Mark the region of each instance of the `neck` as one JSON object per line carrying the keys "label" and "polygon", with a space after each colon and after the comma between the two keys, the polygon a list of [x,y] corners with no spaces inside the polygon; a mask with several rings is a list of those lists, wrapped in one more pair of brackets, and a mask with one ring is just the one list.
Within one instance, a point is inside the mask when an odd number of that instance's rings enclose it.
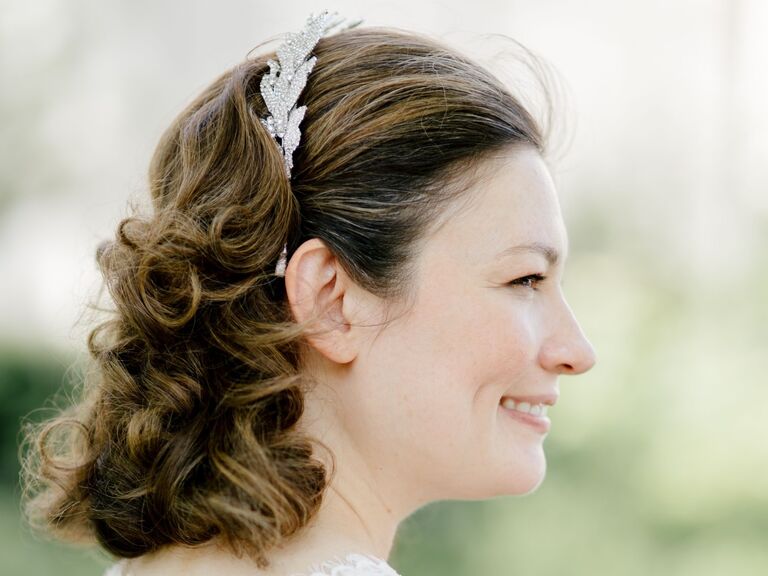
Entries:
{"label": "neck", "polygon": [[317,547],[332,555],[343,555],[348,552],[358,552],[372,555],[382,559],[387,559],[391,553],[398,526],[404,515],[397,513],[387,498],[386,492],[380,490],[361,469],[360,463],[355,467],[351,467],[349,462],[340,463],[337,457],[339,469],[324,494],[322,506],[313,520],[306,528],[304,545],[313,548]]}
{"label": "neck", "polygon": [[[316,387],[309,393],[300,425],[309,436],[320,441],[321,445],[315,450],[314,457],[323,462],[330,478],[320,508],[310,522],[296,535],[295,542],[287,542],[285,546],[308,553],[317,558],[343,556],[351,552],[366,554],[385,560],[390,556],[399,523],[421,504],[415,500],[419,497],[409,492],[392,464],[388,465],[374,449],[359,442],[358,434],[348,428],[333,410],[338,398],[330,397],[326,387]],[[332,450],[333,461],[325,448]]]}

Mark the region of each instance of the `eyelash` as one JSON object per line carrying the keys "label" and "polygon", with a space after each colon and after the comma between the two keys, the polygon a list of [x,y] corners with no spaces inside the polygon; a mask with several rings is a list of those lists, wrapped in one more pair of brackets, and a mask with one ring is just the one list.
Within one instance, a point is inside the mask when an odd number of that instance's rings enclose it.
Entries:
{"label": "eyelash", "polygon": [[[536,286],[541,282],[545,280],[546,276],[539,274],[533,274],[515,280],[509,283],[510,285],[517,286],[521,286],[537,290]],[[527,284],[528,280],[532,281],[531,285]]]}

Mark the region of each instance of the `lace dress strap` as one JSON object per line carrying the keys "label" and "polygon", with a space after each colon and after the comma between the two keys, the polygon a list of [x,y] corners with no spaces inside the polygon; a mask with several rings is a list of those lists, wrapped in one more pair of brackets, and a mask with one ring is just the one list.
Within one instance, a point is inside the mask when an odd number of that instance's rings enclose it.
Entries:
{"label": "lace dress strap", "polygon": [[290,576],[401,576],[385,561],[377,557],[360,553],[350,553],[342,558],[338,557],[320,563],[311,565],[309,569],[310,573],[293,574]]}
{"label": "lace dress strap", "polygon": [[103,576],[124,576],[122,567],[124,563],[120,561],[112,565],[104,572]]}
{"label": "lace dress strap", "polygon": [[[338,557],[316,564],[311,565],[308,573],[293,574],[290,576],[401,576],[385,561],[374,556],[360,553],[350,553],[343,557]],[[120,561],[109,567],[103,576],[127,576],[123,570],[124,561]]]}

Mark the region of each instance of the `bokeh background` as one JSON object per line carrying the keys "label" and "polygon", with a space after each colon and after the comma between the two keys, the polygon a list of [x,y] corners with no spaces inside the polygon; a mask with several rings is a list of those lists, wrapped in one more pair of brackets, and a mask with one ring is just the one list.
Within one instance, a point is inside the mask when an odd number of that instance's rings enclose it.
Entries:
{"label": "bokeh background", "polygon": [[598,354],[598,363],[589,374],[561,381],[562,398],[551,414],[554,426],[546,441],[549,475],[536,493],[477,502],[436,502],[403,523],[390,562],[406,576],[531,575],[606,575],[743,576],[768,574],[768,335],[768,3],[761,0],[520,0],[342,2],[335,3],[235,1],[0,0],[0,574],[99,575],[110,560],[104,555],[43,540],[29,532],[20,521],[17,450],[21,417],[39,418],[50,394],[67,387],[84,355],[88,318],[82,312],[100,285],[93,257],[97,243],[112,234],[130,198],[143,198],[148,160],[161,131],[197,92],[261,41],[300,28],[309,12],[327,7],[370,24],[412,29],[451,42],[516,81],[503,34],[521,42],[552,66],[559,94],[556,123],[561,152],[552,164],[572,244],[564,290]]}

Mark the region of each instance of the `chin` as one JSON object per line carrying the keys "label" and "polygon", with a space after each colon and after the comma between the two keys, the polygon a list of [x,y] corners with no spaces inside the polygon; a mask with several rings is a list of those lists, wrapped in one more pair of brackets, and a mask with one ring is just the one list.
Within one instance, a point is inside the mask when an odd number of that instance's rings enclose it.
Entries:
{"label": "chin", "polygon": [[513,492],[510,494],[519,495],[527,495],[532,493],[536,491],[540,486],[543,482],[545,478],[545,471],[531,480],[528,485],[523,487],[523,489]]}
{"label": "chin", "polygon": [[544,481],[546,474],[547,465],[546,458],[542,450],[538,450],[536,454],[527,454],[519,459],[517,462],[512,463],[501,471],[499,479],[499,491],[497,495],[526,495],[535,492]]}
{"label": "chin", "polygon": [[488,475],[476,477],[476,481],[467,492],[471,492],[458,497],[462,499],[471,499],[478,500],[502,496],[522,496],[535,492],[544,481],[546,474],[546,460],[542,451],[538,456],[530,455],[501,467],[487,467]]}

